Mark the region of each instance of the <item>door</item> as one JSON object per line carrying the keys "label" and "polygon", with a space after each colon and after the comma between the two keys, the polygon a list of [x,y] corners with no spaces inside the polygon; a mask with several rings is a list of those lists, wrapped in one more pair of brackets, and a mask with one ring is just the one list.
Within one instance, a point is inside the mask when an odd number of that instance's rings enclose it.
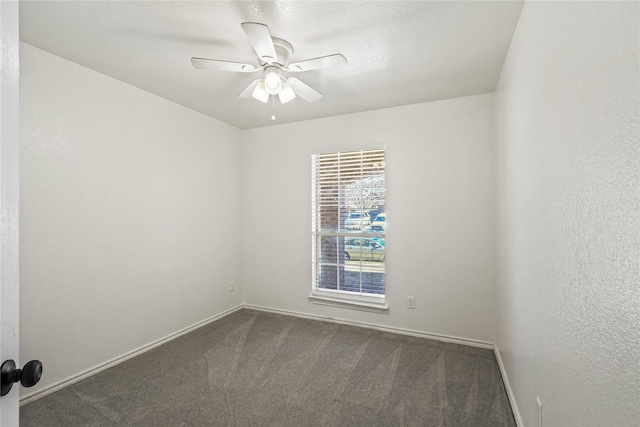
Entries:
{"label": "door", "polygon": [[[19,367],[18,346],[18,304],[19,300],[18,285],[18,168],[19,130],[18,109],[19,65],[18,1],[0,1],[0,362],[13,359]],[[18,426],[19,407],[18,402],[19,394],[17,386],[11,392],[0,398],[0,426],[7,427]]]}

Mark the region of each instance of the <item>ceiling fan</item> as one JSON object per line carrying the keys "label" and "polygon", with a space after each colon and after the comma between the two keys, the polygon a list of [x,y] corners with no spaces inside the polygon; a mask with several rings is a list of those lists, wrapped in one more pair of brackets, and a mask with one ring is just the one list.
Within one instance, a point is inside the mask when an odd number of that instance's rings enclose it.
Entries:
{"label": "ceiling fan", "polygon": [[194,68],[249,73],[263,70],[262,78],[254,80],[237,96],[241,98],[254,98],[264,103],[268,101],[270,95],[278,96],[281,103],[289,102],[297,96],[308,102],[314,102],[321,98],[322,94],[296,78],[283,76],[283,72],[296,73],[324,68],[347,63],[347,59],[341,54],[335,54],[293,63],[289,63],[289,58],[293,51],[292,45],[283,39],[272,37],[267,25],[251,22],[246,22],[241,25],[259,59],[259,68],[250,64],[222,60],[192,57],[191,62]]}

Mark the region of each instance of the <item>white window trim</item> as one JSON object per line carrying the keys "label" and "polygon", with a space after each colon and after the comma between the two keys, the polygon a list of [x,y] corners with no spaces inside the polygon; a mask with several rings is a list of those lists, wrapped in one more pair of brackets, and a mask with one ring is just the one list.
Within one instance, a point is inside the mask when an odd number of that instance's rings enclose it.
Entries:
{"label": "white window trim", "polygon": [[313,289],[311,294],[308,297],[314,304],[331,306],[378,313],[384,313],[389,307],[384,296],[378,296],[350,295],[347,293],[338,291]]}

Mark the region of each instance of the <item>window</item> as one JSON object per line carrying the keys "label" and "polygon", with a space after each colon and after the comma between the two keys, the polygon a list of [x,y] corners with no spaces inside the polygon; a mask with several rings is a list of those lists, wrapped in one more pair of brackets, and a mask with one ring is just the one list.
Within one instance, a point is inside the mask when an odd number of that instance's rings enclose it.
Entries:
{"label": "window", "polygon": [[312,155],[312,208],[313,286],[312,294],[367,301],[384,301],[385,287],[386,218],[385,209],[385,149],[364,150]]}

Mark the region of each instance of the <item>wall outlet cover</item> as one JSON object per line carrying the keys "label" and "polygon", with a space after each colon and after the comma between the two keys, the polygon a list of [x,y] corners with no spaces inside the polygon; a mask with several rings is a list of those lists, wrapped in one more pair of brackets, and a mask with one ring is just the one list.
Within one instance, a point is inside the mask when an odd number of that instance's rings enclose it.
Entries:
{"label": "wall outlet cover", "polygon": [[407,301],[407,307],[410,309],[415,309],[415,297],[411,296],[409,296]]}

